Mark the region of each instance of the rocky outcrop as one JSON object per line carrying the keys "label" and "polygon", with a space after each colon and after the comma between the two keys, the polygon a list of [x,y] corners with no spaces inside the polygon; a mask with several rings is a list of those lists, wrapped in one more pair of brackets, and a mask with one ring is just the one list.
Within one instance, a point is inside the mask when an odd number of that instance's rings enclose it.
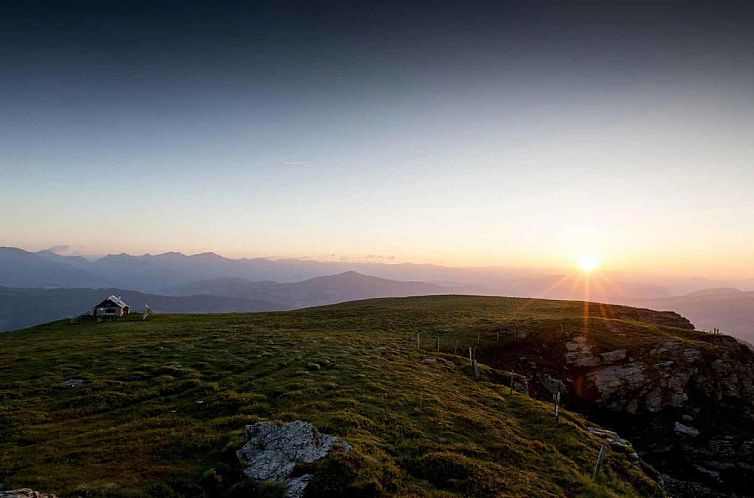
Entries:
{"label": "rocky outcrop", "polygon": [[655,364],[636,361],[598,368],[590,371],[585,375],[586,383],[582,389],[582,393],[591,388],[596,404],[615,410],[623,410],[633,414],[641,411],[658,412],[668,407],[682,407],[688,399],[686,388],[690,376],[687,372],[671,370],[672,362]]}
{"label": "rocky outcrop", "polygon": [[632,359],[624,349],[601,352],[583,336],[576,336],[565,343],[565,363],[569,368],[580,370],[582,374],[579,394],[604,407],[617,411],[632,413],[648,412],[654,413],[670,408],[683,408],[688,404],[690,388],[718,402],[727,399],[748,400],[747,413],[754,414],[754,357],[738,358],[742,346],[737,344],[733,352],[703,343],[690,347],[673,340],[668,340],[642,354],[634,354]]}
{"label": "rocky outcrop", "polygon": [[[551,327],[552,332],[543,331],[498,348],[477,352],[484,362],[505,370],[514,370],[531,379],[531,392],[548,402],[556,391],[562,393],[565,407],[580,411],[590,419],[617,431],[632,441],[643,458],[668,476],[664,481],[676,496],[695,496],[695,492],[726,495],[749,496],[754,485],[754,350],[731,337],[694,332],[688,322],[674,314],[637,310],[608,308],[605,316],[598,306],[589,310],[600,319]],[[624,322],[634,312],[643,323]]]}
{"label": "rocky outcrop", "polygon": [[287,498],[301,498],[312,475],[307,473],[292,476],[297,464],[314,462],[324,457],[334,448],[339,448],[347,453],[351,448],[349,444],[333,436],[321,433],[311,424],[300,420],[280,425],[270,422],[260,422],[246,427],[247,442],[236,454],[244,467],[243,474],[256,481],[275,481],[284,483],[287,487]]}
{"label": "rocky outcrop", "polygon": [[5,491],[0,491],[0,498],[56,498],[56,495],[50,494],[41,493],[27,488],[22,488],[13,490]]}

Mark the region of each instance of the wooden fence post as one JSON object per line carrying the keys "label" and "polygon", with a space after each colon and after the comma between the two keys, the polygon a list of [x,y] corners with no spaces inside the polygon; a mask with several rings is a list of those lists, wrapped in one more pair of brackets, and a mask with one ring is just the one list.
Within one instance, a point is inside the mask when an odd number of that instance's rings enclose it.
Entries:
{"label": "wooden fence post", "polygon": [[436,338],[436,348],[437,352],[440,352],[440,338],[438,335]]}
{"label": "wooden fence post", "polygon": [[561,394],[559,390],[558,392],[553,394],[554,410],[555,420],[556,426],[559,422],[559,415],[561,399]]}
{"label": "wooden fence post", "polygon": [[595,467],[594,467],[592,479],[595,479],[597,474],[599,471],[605,460],[606,448],[603,444],[602,446],[601,444],[599,453]]}

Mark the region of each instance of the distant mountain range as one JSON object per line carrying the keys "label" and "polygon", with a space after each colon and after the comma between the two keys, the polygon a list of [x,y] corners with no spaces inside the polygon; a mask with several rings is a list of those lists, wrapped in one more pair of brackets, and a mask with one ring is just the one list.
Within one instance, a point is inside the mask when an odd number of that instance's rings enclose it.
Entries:
{"label": "distant mountain range", "polygon": [[698,329],[710,330],[717,327],[722,331],[740,338],[750,343],[754,343],[754,292],[746,292],[732,288],[717,288],[697,291],[683,296],[660,299],[645,300],[637,301],[635,304],[659,310],[673,310],[689,318]]}
{"label": "distant mountain range", "polygon": [[[110,255],[91,260],[78,256],[64,256],[49,250],[32,252],[10,247],[0,247],[0,286],[6,287],[0,295],[0,331],[36,323],[80,312],[92,305],[93,294],[84,291],[95,289],[98,297],[111,291],[166,311],[181,312],[214,311],[254,311],[288,309],[376,297],[392,297],[449,293],[582,300],[585,296],[583,275],[550,274],[504,268],[456,268],[427,264],[391,264],[375,262],[328,262],[293,259],[231,259],[212,253],[186,255],[176,252],[137,256],[125,254]],[[676,296],[663,285],[608,276],[592,284],[589,295],[591,301],[638,306],[676,311],[686,316],[700,329],[717,328],[749,341],[754,342],[754,293],[726,287],[700,290],[686,294],[688,288],[717,282],[694,279],[673,282]],[[40,298],[38,306],[28,307],[23,303]],[[42,292],[55,289],[61,292]]]}
{"label": "distant mountain range", "polygon": [[[422,282],[441,286],[458,293],[519,296],[523,297],[534,296],[565,299],[583,299],[583,281],[573,281],[572,275],[534,273],[530,271],[501,268],[456,268],[425,264],[396,264],[353,262],[327,262],[291,259],[273,260],[261,258],[251,259],[231,259],[212,253],[186,255],[176,252],[136,256],[126,254],[108,255],[91,261],[79,256],[63,256],[50,251],[29,252],[16,248],[0,248],[0,286],[15,287],[72,288],[114,287],[151,293],[185,295],[186,289],[201,290],[205,286],[218,289],[221,295],[237,295],[226,290],[235,287],[239,290],[255,293],[249,287],[260,288],[260,282],[295,283],[314,278],[353,271],[389,280]],[[605,288],[593,288],[592,299],[614,302],[628,297],[643,298],[667,297],[671,295],[665,287],[624,282]]]}
{"label": "distant mountain range", "polygon": [[422,282],[405,282],[389,280],[350,271],[335,275],[319,277],[296,283],[280,283],[268,281],[258,282],[243,279],[223,278],[200,281],[175,289],[175,294],[182,295],[208,294],[218,296],[231,296],[275,302],[290,308],[296,308],[329,304],[352,300],[357,300],[378,297],[398,297],[445,294],[450,292],[448,288]]}
{"label": "distant mountain range", "polygon": [[291,283],[318,277],[353,271],[393,280],[430,282],[441,285],[482,285],[512,278],[523,273],[514,270],[474,268],[449,268],[436,265],[332,262],[292,259],[273,260],[264,258],[246,259],[231,259],[212,253],[190,255],[174,252],[152,255],[148,254],[137,256],[125,254],[109,255],[96,259],[88,260],[79,256],[63,256],[50,251],[29,252],[18,248],[0,247],[0,285],[11,287],[42,287],[46,288],[93,287],[109,286],[163,294],[167,294],[183,286],[199,281],[224,278]]}

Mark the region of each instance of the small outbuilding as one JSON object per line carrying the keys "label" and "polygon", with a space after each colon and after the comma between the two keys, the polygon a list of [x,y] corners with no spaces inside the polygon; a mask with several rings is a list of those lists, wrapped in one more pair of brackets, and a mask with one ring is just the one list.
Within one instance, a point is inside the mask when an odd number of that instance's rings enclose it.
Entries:
{"label": "small outbuilding", "polygon": [[119,318],[128,314],[131,308],[118,296],[112,295],[95,306],[93,312],[93,316],[99,318]]}

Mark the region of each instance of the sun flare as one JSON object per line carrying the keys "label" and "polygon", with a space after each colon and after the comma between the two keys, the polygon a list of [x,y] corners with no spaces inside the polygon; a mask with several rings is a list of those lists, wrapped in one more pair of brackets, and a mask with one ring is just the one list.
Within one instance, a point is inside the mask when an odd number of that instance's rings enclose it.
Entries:
{"label": "sun flare", "polygon": [[592,254],[584,254],[579,257],[577,264],[580,270],[586,273],[591,273],[595,271],[601,264],[601,260],[596,256]]}

